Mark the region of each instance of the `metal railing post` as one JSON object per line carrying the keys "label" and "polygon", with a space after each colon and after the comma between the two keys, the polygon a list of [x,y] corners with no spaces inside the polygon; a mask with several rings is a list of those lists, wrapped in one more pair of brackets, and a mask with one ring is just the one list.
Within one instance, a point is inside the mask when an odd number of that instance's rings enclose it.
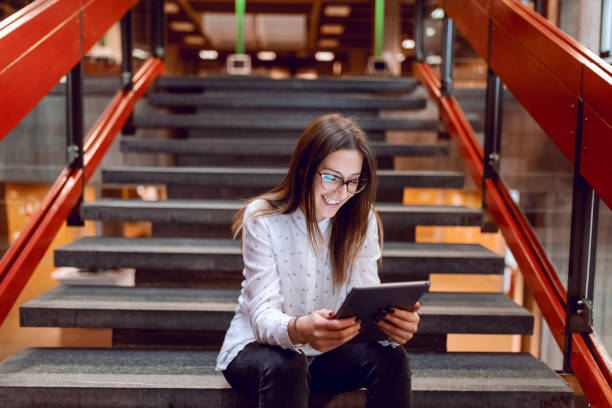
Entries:
{"label": "metal railing post", "polygon": [[534,9],[537,13],[543,16],[545,15],[545,1],[543,0],[535,0]]}
{"label": "metal railing post", "polygon": [[451,18],[445,16],[443,24],[442,47],[441,83],[441,91],[443,96],[447,96],[451,94],[452,90],[453,72],[453,58],[454,54],[453,50],[454,38],[454,24]]}
{"label": "metal railing post", "polygon": [[[481,190],[482,196],[483,223],[481,227],[482,232],[496,232],[498,228],[487,208],[485,200],[486,194],[486,180],[499,177],[501,156],[501,142],[502,128],[503,106],[503,84],[501,80],[489,66],[487,72],[486,100],[485,109],[485,127],[483,149],[483,173]],[[491,31],[491,21],[489,21],[489,34]]]}
{"label": "metal railing post", "polygon": [[416,20],[414,37],[415,41],[415,46],[416,58],[418,62],[425,62],[424,45],[424,33],[425,29],[424,25],[425,17],[425,0],[417,0],[416,5]]}
{"label": "metal railing post", "polygon": [[[83,169],[84,162],[83,161],[84,118],[83,107],[83,74],[81,61],[67,74],[66,89],[66,122],[67,152],[67,161],[69,166],[75,169]],[[83,226],[84,224],[80,214],[80,209],[83,199],[83,192],[79,199],[67,219],[67,225],[72,226]],[[83,191],[84,193],[84,173],[83,175]]]}
{"label": "metal railing post", "polygon": [[[133,68],[132,51],[133,47],[132,42],[132,13],[129,9],[120,21],[121,33],[122,59],[121,70],[121,76],[122,88],[124,92],[130,92],[133,88]],[[133,135],[135,132],[135,128],[133,124],[133,114],[131,112],[122,129],[122,134],[127,135]]]}
{"label": "metal railing post", "polygon": [[583,101],[579,99],[577,105],[576,149],[575,153],[571,231],[570,239],[568,280],[567,287],[566,316],[564,347],[564,359],[563,368],[566,373],[573,372],[570,361],[571,351],[571,336],[576,333],[589,333],[593,331],[593,301],[597,237],[599,206],[599,198],[592,188],[580,174],[580,164],[582,145],[582,125],[584,120]]}
{"label": "metal railing post", "polygon": [[152,20],[151,25],[152,33],[151,37],[152,41],[152,47],[153,55],[158,58],[163,59],[165,58],[165,43],[164,38],[165,34],[164,13],[164,0],[151,0],[152,12],[151,10]]}

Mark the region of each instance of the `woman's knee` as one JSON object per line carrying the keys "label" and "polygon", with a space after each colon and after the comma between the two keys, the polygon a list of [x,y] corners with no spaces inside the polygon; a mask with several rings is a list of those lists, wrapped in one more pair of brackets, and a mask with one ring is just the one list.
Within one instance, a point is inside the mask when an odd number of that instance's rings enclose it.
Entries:
{"label": "woman's knee", "polygon": [[308,380],[308,366],[306,358],[303,354],[289,350],[285,350],[276,346],[266,346],[269,350],[262,362],[261,371],[262,378],[269,379],[273,378],[279,381],[289,380],[292,381],[298,381],[299,379]]}
{"label": "woman's knee", "polygon": [[410,363],[409,358],[403,346],[399,346],[397,347],[383,347],[386,349],[381,360],[383,367],[378,371],[383,371],[389,373],[396,373],[396,375],[402,374],[410,379],[411,374]]}

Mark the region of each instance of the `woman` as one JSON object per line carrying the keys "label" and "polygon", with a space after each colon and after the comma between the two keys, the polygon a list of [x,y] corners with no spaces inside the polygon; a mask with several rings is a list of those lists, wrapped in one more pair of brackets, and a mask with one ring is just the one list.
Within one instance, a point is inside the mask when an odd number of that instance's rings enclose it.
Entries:
{"label": "woman", "polygon": [[316,118],[303,132],[294,151],[287,176],[276,188],[251,200],[236,216],[233,227],[235,237],[241,232],[244,263],[242,289],[236,311],[217,360],[217,367],[235,389],[259,402],[259,407],[308,407],[310,390],[336,392],[366,387],[368,407],[410,407],[410,371],[404,347],[396,347],[410,340],[418,327],[418,305],[411,311],[392,309],[380,312],[379,328],[388,335],[389,341],[374,343],[346,343],[359,333],[362,324],[355,318],[337,319],[333,316],[352,287],[379,283],[378,262],[381,256],[382,227],[373,206],[376,194],[375,158],[363,132],[352,121],[336,113]]}

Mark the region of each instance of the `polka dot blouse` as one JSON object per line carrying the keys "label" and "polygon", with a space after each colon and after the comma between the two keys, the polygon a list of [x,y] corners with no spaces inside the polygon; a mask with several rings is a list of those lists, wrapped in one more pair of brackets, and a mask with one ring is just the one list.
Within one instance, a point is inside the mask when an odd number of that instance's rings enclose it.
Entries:
{"label": "polka dot blouse", "polygon": [[[249,220],[243,225],[242,248],[244,264],[242,287],[234,317],[226,334],[225,339],[217,360],[217,370],[224,370],[238,353],[248,344],[254,341],[261,343],[276,345],[286,349],[295,349],[287,333],[287,324],[293,316],[309,314],[315,310],[324,309],[337,310],[352,287],[379,283],[377,260],[381,257],[376,220],[371,212],[365,242],[349,274],[347,282],[334,292],[331,265],[327,248],[330,220],[326,218],[318,224],[325,240],[315,253],[309,244],[304,214],[299,209],[292,214],[261,217]],[[262,199],[250,203],[245,212],[245,219],[265,205]],[[301,350],[307,355],[318,355],[318,351],[307,346]]]}

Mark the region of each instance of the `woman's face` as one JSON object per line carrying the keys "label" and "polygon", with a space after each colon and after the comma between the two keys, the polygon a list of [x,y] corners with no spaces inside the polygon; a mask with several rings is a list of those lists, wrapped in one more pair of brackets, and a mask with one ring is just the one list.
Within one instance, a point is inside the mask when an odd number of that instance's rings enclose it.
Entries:
{"label": "woman's face", "polygon": [[347,192],[347,186],[344,184],[334,190],[328,190],[324,188],[320,174],[335,176],[346,181],[359,179],[362,167],[362,155],[358,150],[350,149],[342,149],[329,154],[323,161],[318,168],[318,173],[315,174],[313,190],[316,216],[318,223],[325,218],[333,217],[341,206],[354,195]]}

